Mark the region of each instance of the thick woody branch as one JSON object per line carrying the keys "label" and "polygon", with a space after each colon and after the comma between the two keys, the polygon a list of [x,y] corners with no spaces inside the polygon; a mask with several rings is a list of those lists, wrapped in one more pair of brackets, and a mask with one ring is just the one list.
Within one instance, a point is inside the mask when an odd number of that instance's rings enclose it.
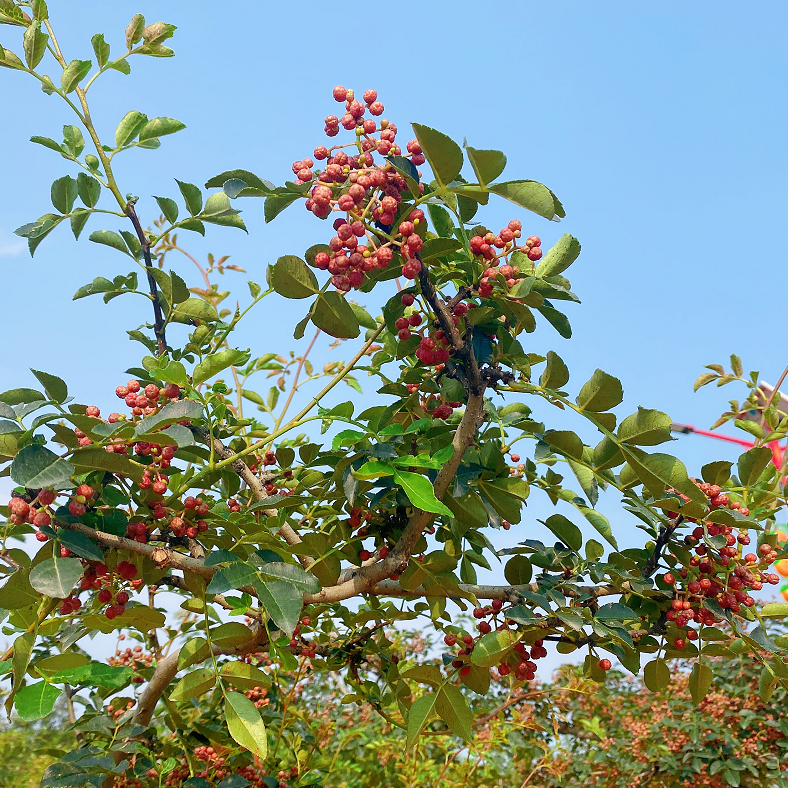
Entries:
{"label": "thick woody branch", "polygon": [[[434,597],[453,597],[453,591],[436,585],[427,590],[420,586],[407,592],[395,581],[385,578],[401,569],[401,562],[394,558],[396,547],[386,559],[356,571],[351,579],[325,589],[315,594],[305,594],[304,599],[305,604],[341,601],[366,592],[377,595],[415,598]],[[168,548],[140,543],[130,539],[99,531],[80,523],[58,523],[59,527],[83,533],[108,548],[126,551],[147,557],[162,568],[169,568],[192,574],[209,581],[220,567],[205,566],[203,562]],[[458,588],[464,593],[483,599],[499,599],[513,603],[522,602],[521,591],[539,592],[540,588],[537,582],[525,585],[501,586],[466,584],[459,584]],[[612,585],[568,588],[561,588],[568,597],[585,596],[596,598],[627,593],[632,589],[626,581],[620,588]],[[408,523],[421,523],[426,513],[419,511]],[[168,585],[181,587],[176,577],[174,582],[166,581]],[[254,595],[253,588],[243,589]],[[426,519],[427,526],[434,515]]]}

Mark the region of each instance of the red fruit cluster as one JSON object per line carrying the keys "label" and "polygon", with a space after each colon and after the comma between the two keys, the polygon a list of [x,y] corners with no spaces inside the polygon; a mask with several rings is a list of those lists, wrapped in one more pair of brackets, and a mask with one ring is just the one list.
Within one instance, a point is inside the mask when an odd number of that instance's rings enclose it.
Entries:
{"label": "red fruit cluster", "polygon": [[[751,552],[744,554],[743,549],[751,540],[746,530],[727,524],[704,521],[683,539],[685,543],[694,553],[686,564],[672,556],[674,563],[671,571],[662,576],[662,581],[675,589],[670,608],[665,616],[680,631],[668,634],[677,650],[684,649],[687,640],[697,640],[698,631],[689,627],[693,623],[709,626],[720,620],[702,604],[707,600],[714,600],[724,609],[739,613],[742,607],[752,607],[755,601],[749,592],[761,590],[764,584],[779,584],[779,575],[765,571],[779,554],[768,544],[761,545],[757,555]],[[695,482],[708,498],[710,511],[722,509],[737,510],[746,516],[749,512],[748,508],[735,501],[717,485]]]}
{"label": "red fruit cluster", "polygon": [[247,698],[252,701],[257,708],[269,705],[270,701],[267,695],[267,689],[257,686],[244,693]]}
{"label": "red fruit cluster", "polygon": [[[154,659],[154,655],[148,652],[144,652],[142,646],[137,645],[132,648],[127,648],[124,650],[117,649],[115,655],[108,658],[108,664],[112,666],[131,667],[133,672],[137,672],[142,668],[150,668]],[[143,676],[135,674],[132,678],[132,682],[137,684],[145,682]]]}
{"label": "red fruit cluster", "polygon": [[20,525],[26,523],[39,527],[51,525],[51,515],[48,509],[54,502],[58,494],[53,489],[42,489],[32,503],[28,503],[21,495],[13,494],[8,504],[10,512],[9,522],[14,525]]}
{"label": "red fruit cluster", "polygon": [[143,580],[136,579],[137,571],[136,566],[126,561],[120,561],[117,565],[113,574],[104,563],[89,563],[80,583],[80,590],[97,590],[96,597],[101,606],[107,605],[104,614],[108,619],[113,619],[123,614],[130,597],[128,592],[123,587],[124,581],[130,581],[129,586],[135,590],[141,587]]}
{"label": "red fruit cluster", "polygon": [[[422,269],[417,255],[424,242],[417,229],[424,224],[424,212],[416,208],[393,229],[402,194],[409,188],[405,177],[388,162],[377,164],[374,155],[409,157],[415,166],[423,164],[426,159],[417,140],[410,141],[404,154],[396,141],[397,127],[386,119],[379,121],[364,116],[368,112],[375,117],[384,111],[374,89],[364,92],[364,104],[356,100],[354,92],[338,85],[334,90],[334,98],[346,105],[344,117],[329,115],[325,122],[325,132],[330,137],[337,136],[340,126],[354,133],[355,139],[347,144],[328,147],[319,144],[313,151],[314,160],[326,162],[323,171],[314,168],[315,162],[312,158],[295,161],[292,166],[296,184],[313,183],[306,198],[306,208],[318,218],[325,219],[334,211],[343,214],[333,224],[336,235],[329,240],[329,252],[318,252],[313,265],[332,274],[333,286],[344,292],[361,287],[369,271],[386,268],[393,259],[395,249],[404,256],[403,275],[414,280]],[[344,147],[353,149],[349,154]]]}
{"label": "red fruit cluster", "polygon": [[[208,523],[202,518],[208,515],[211,506],[200,496],[187,496],[183,502],[183,510],[181,514],[173,516],[168,524],[173,535],[177,537],[188,537],[194,539],[200,534],[206,532],[209,527]],[[239,508],[238,502],[232,501]],[[231,505],[231,511],[236,511]]]}
{"label": "red fruit cluster", "polygon": [[519,266],[510,264],[509,259],[514,252],[525,254],[530,261],[534,262],[542,258],[541,239],[537,236],[530,236],[523,245],[518,247],[517,238],[521,237],[522,223],[513,219],[497,236],[493,233],[489,232],[482,236],[473,236],[470,240],[471,252],[486,262],[488,266],[485,270],[478,286],[479,295],[486,298],[492,294],[496,277],[501,276],[505,281],[507,288],[511,288],[521,280],[519,276],[521,270]]}
{"label": "red fruit cluster", "polygon": [[[140,381],[131,379],[126,385],[117,386],[115,394],[124,401],[131,410],[133,420],[152,415],[169,402],[177,401],[181,395],[180,386],[169,383],[162,389],[152,383],[143,387]],[[173,447],[163,447],[143,442],[128,444],[121,438],[112,438],[110,444],[104,447],[108,453],[126,454],[131,446],[134,446],[136,453],[142,456],[151,456],[163,462],[161,466],[166,468],[174,455],[174,451],[164,458],[160,456]],[[78,428],[74,429],[80,446],[90,446],[94,441]],[[122,414],[113,411],[107,419],[101,419],[104,424],[115,424],[128,418]],[[86,408],[85,415],[93,418],[100,419],[100,408],[91,405]]]}
{"label": "red fruit cluster", "polygon": [[[471,670],[470,657],[475,647],[477,640],[493,630],[503,630],[515,626],[515,622],[505,619],[502,600],[493,600],[491,605],[484,607],[476,607],[472,613],[479,622],[477,626],[480,635],[475,638],[467,633],[460,635],[453,632],[446,633],[444,643],[448,646],[452,647],[460,643],[460,648],[451,664],[463,677],[468,675]],[[519,641],[515,644],[511,653],[497,667],[497,673],[501,678],[513,673],[516,681],[530,681],[534,679],[537,669],[536,661],[548,655],[542,640],[538,640],[528,649],[525,643]]]}

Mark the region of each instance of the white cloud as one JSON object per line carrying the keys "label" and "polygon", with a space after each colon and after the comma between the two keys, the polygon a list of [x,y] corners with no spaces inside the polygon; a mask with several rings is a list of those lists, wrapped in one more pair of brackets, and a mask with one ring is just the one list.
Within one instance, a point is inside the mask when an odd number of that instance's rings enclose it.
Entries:
{"label": "white cloud", "polygon": [[17,237],[0,226],[0,257],[13,257],[19,255],[26,249],[27,245],[24,239]]}

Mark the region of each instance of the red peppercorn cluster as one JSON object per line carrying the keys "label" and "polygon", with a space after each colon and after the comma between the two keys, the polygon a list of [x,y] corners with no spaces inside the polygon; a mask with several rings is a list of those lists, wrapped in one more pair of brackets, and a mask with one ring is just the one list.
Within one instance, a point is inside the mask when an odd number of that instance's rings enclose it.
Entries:
{"label": "red peppercorn cluster", "polygon": [[484,271],[478,287],[479,296],[487,298],[492,294],[496,277],[501,276],[509,289],[520,281],[520,266],[510,264],[510,256],[515,252],[526,255],[533,263],[542,257],[541,240],[538,236],[530,236],[522,246],[517,246],[517,238],[521,237],[522,225],[519,220],[513,220],[496,235],[490,231],[483,236],[475,235],[470,240],[471,252],[489,265]]}
{"label": "red peppercorn cluster", "polygon": [[[340,126],[354,132],[355,140],[328,148],[323,145],[315,147],[312,158],[295,161],[292,166],[296,185],[313,184],[306,198],[306,208],[318,218],[325,219],[333,212],[343,214],[332,223],[336,234],[329,241],[329,252],[319,252],[313,261],[316,267],[332,274],[332,285],[342,292],[361,287],[369,271],[386,268],[392,261],[396,250],[405,258],[402,274],[407,278],[415,279],[422,267],[417,255],[424,242],[417,229],[424,225],[425,213],[416,207],[393,228],[402,195],[409,188],[406,179],[390,162],[375,163],[375,155],[408,157],[416,167],[427,161],[417,140],[410,140],[404,153],[396,142],[397,126],[386,119],[378,121],[365,115],[379,116],[384,110],[373,89],[363,93],[363,104],[356,99],[354,91],[337,85],[333,92],[334,98],[345,105],[345,114],[341,118],[330,114],[325,120],[325,133],[330,137],[337,136]],[[322,171],[315,168],[315,160],[326,162]],[[373,222],[377,229],[369,231]],[[343,148],[352,148],[350,155]]]}
{"label": "red peppercorn cluster", "polygon": [[[714,600],[724,609],[739,613],[742,607],[752,607],[755,601],[749,592],[761,590],[764,584],[779,584],[779,575],[766,571],[779,554],[768,544],[761,545],[757,554],[751,552],[744,554],[743,548],[750,544],[751,538],[745,529],[722,523],[709,522],[704,519],[684,539],[685,545],[694,551],[687,565],[671,555],[674,566],[661,578],[665,585],[674,587],[674,594],[666,618],[678,629],[667,634],[676,649],[684,649],[686,642],[698,639],[698,631],[690,627],[692,623],[709,626],[721,620],[703,605],[705,600]],[[696,484],[707,497],[710,512],[721,509],[738,511],[747,517],[749,509],[723,492],[719,486],[695,481]]]}
{"label": "red peppercorn cluster", "polygon": [[[478,639],[495,629],[501,630],[516,626],[515,622],[505,619],[502,600],[493,600],[491,605],[474,608],[473,615],[480,622],[477,626],[479,634],[476,638],[468,633],[448,632],[444,637],[444,643],[451,648],[459,644],[460,648],[451,664],[463,676],[467,676],[472,670],[470,658]],[[538,666],[535,661],[548,655],[542,640],[537,640],[529,649],[525,643],[518,641],[510,653],[496,668],[498,675],[504,677],[512,673],[516,681],[529,681],[534,680]]]}
{"label": "red peppercorn cluster", "polygon": [[[52,525],[52,516],[49,508],[54,502],[58,494],[53,489],[42,489],[30,504],[22,495],[13,494],[8,504],[10,515],[8,519],[12,525],[30,524],[39,528]],[[45,541],[48,537],[39,530],[36,537],[41,541]]]}
{"label": "red peppercorn cluster", "polygon": [[[401,301],[408,311],[405,315],[396,319],[394,326],[397,332],[397,338],[401,341],[407,341],[415,334],[420,337],[419,344],[414,353],[421,363],[427,366],[434,366],[438,367],[448,361],[450,354],[449,347],[451,343],[450,339],[441,328],[436,328],[433,323],[429,321],[425,322],[425,315],[417,304],[414,309],[416,299],[413,293],[402,293]],[[455,327],[459,322],[459,318],[468,313],[469,305],[464,302],[460,302],[453,307],[452,317]],[[408,389],[411,394],[418,389],[418,384],[409,384]]]}
{"label": "red peppercorn cluster", "polygon": [[270,700],[267,696],[267,689],[257,686],[244,693],[246,697],[254,703],[255,707],[260,708],[269,705]]}
{"label": "red peppercorn cluster", "polygon": [[[144,652],[142,646],[137,645],[132,648],[127,648],[124,650],[116,650],[115,655],[108,658],[108,664],[112,666],[131,667],[133,672],[137,672],[142,668],[149,668],[153,664],[154,656],[152,653]],[[132,683],[144,683],[144,678],[140,675],[132,675]]]}
{"label": "red peppercorn cluster", "polygon": [[[79,584],[80,590],[91,591],[97,591],[96,598],[101,606],[107,605],[103,614],[110,620],[123,615],[130,597],[125,585],[134,590],[138,590],[144,584],[141,579],[136,578],[137,572],[136,566],[126,561],[119,561],[113,573],[104,563],[84,562],[87,566]],[[79,601],[73,595],[61,603],[60,613],[66,615],[79,607]],[[64,611],[63,606],[68,602],[70,610]]]}

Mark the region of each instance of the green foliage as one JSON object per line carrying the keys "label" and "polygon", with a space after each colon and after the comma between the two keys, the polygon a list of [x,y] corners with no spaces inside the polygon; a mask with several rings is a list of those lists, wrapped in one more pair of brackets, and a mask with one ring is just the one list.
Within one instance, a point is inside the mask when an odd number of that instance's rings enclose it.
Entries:
{"label": "green foliage", "polygon": [[[200,187],[176,179],[180,196],[126,197],[113,168],[114,157],[135,148],[153,150],[185,124],[132,109],[122,116],[111,143],[101,140],[89,108],[90,87],[110,68],[128,74],[131,55],[169,57],[175,26],[134,16],[124,33],[126,52],[113,61],[102,33],[91,38],[92,59],[65,61],[54,45],[46,4],[0,0],[0,21],[10,24],[25,62],[3,47],[1,64],[29,75],[76,110],[79,126],[63,126],[63,141],[32,137],[74,167],[49,187],[54,210],[16,230],[33,252],[67,218],[75,237],[110,214],[114,228],[97,227],[88,240],[124,255],[130,274],[114,273],[120,256],[107,254],[107,273],[76,289],[75,301],[100,292],[105,302],[130,293],[144,310],[126,334],[145,348],[128,385],[117,392],[128,412],[102,418],[97,408],[71,402],[65,380],[33,370],[44,391],[19,387],[0,394],[0,470],[18,485],[4,508],[0,620],[13,644],[0,660],[8,686],[6,706],[26,722],[46,717],[65,696],[80,737],[47,768],[42,784],[51,788],[104,783],[236,788],[278,772],[303,788],[337,784],[335,762],[321,751],[322,723],[343,724],[342,747],[356,740],[344,706],[354,704],[386,721],[391,741],[414,750],[405,784],[427,784],[456,771],[436,737],[479,754],[496,781],[518,763],[557,779],[570,773],[546,762],[558,743],[541,734],[526,742],[522,725],[498,725],[497,717],[525,696],[547,647],[584,656],[582,672],[566,689],[589,695],[588,682],[605,682],[604,651],[634,674],[656,693],[676,682],[668,663],[692,656],[688,698],[702,709],[717,679],[745,652],[759,664],[758,694],[764,704],[788,687],[788,638],[767,633],[761,620],[785,615],[784,606],[766,607],[760,619],[746,590],[773,581],[768,566],[786,553],[770,531],[785,496],[768,444],[788,434],[776,395],[766,395],[734,355],[731,375],[716,364],[696,385],[737,381],[750,387],[749,400],[723,415],[757,439],[736,465],[710,462],[698,483],[677,456],[649,450],[670,440],[671,418],[657,409],[618,414],[625,395],[620,379],[599,369],[580,387],[559,355],[528,338],[543,323],[570,339],[570,319],[552,304],[580,302],[564,274],[580,255],[580,242],[567,233],[544,254],[539,240],[515,218],[497,234],[476,223],[476,214],[496,195],[549,221],[566,216],[560,202],[545,185],[526,179],[497,182],[507,163],[503,152],[463,147],[432,127],[414,123],[415,141],[394,147],[394,126],[364,130],[361,104],[347,96],[354,157],[336,147],[330,162],[295,165],[295,180],[278,187],[246,170],[228,170]],[[178,242],[181,229],[205,235],[207,225],[247,230],[233,200],[261,196],[267,223],[300,200],[336,234],[302,253],[282,256],[267,272],[267,289],[251,280],[237,298],[219,277],[242,268],[210,254],[197,287],[164,258],[188,253]],[[236,328],[269,295],[305,302],[292,319],[298,339],[311,323],[318,331],[302,355],[237,347]],[[393,627],[418,618],[457,650],[417,661],[400,650]],[[620,551],[609,519],[597,509],[601,492],[612,487],[647,535],[641,545]],[[142,646],[107,666],[86,660],[84,640],[100,631],[151,644],[155,654],[142,658]],[[330,337],[350,358],[314,369],[310,349]],[[558,508],[542,522],[529,517],[525,504],[537,492]],[[478,586],[477,567],[488,570],[505,556],[504,584]],[[506,764],[474,732],[485,725],[497,747],[522,747]],[[35,532],[42,545],[34,556],[8,544]],[[579,513],[612,547],[587,539],[571,512]],[[198,765],[219,752],[227,765],[221,776]],[[514,526],[520,541],[502,550],[498,530]],[[715,766],[734,785],[746,766]],[[177,344],[171,323],[188,325],[188,338]],[[474,606],[473,636],[459,612]],[[392,154],[375,164],[365,155],[374,148]],[[379,316],[354,301],[386,304]],[[338,384],[351,386],[353,400],[341,401]],[[742,546],[753,539],[757,555],[746,559]],[[328,718],[309,711],[325,700]],[[600,739],[601,721],[586,728]],[[419,176],[426,162],[433,180]]]}

